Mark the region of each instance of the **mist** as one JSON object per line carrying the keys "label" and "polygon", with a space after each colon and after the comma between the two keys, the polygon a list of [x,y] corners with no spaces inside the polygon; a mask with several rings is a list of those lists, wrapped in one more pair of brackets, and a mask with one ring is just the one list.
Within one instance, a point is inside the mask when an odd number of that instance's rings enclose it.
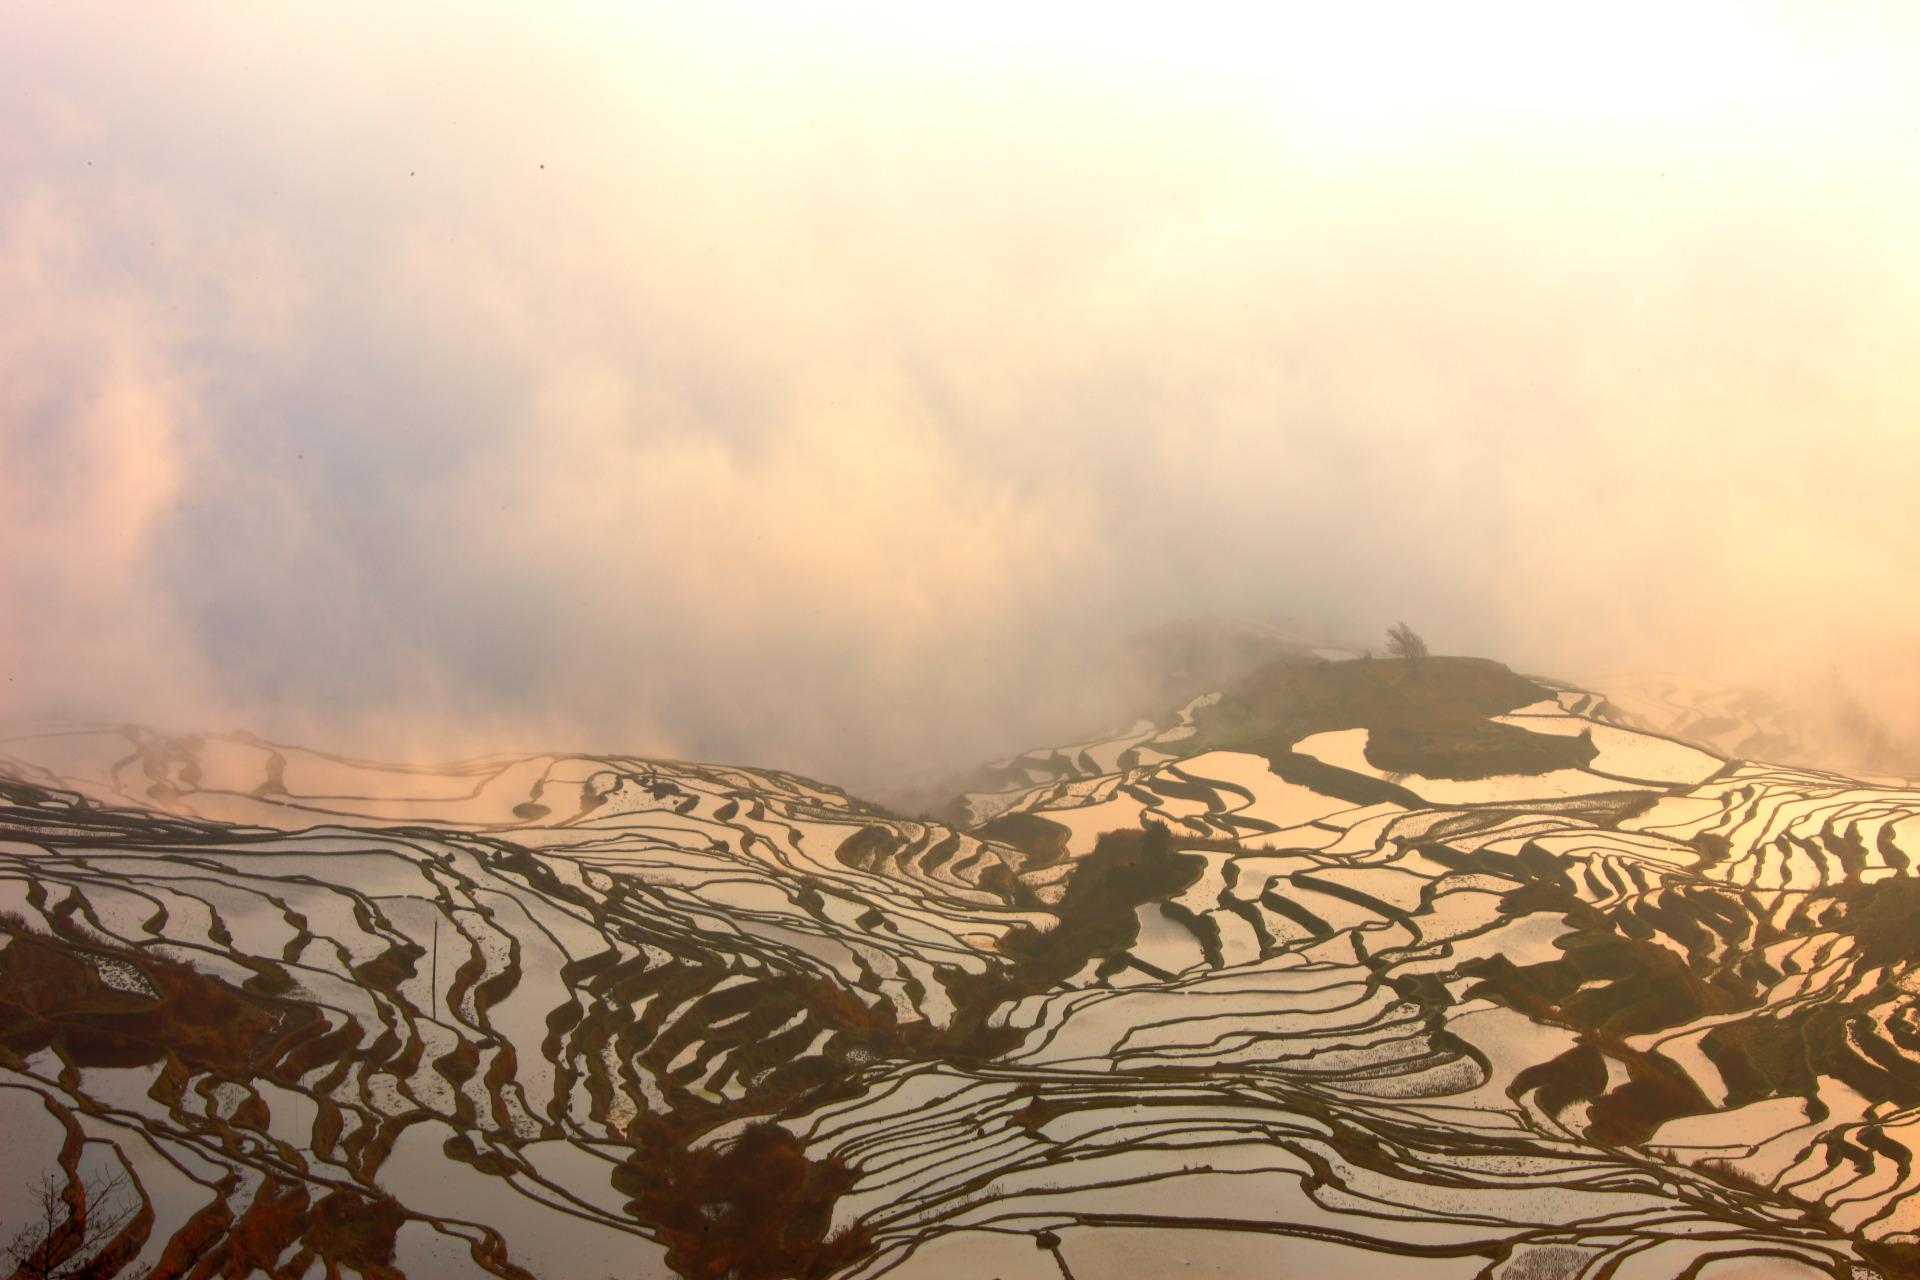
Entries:
{"label": "mist", "polygon": [[1764,685],[1791,701],[1854,708],[1884,754],[1920,753],[1920,596],[1913,591],[1920,332],[1920,18],[1870,6],[1626,8],[1579,18],[1522,7],[1361,7],[1344,16],[1070,8],[913,18],[886,8],[574,8],[537,18],[487,8],[8,6],[0,19],[0,718],[75,716],[259,732],[388,757],[564,747],[770,764],[842,781],[963,763],[1077,729],[1114,710],[1114,646],[1137,629],[1182,616],[1288,618],[1315,636],[1364,644],[1403,616],[1441,650],[1584,680],[1653,666]]}

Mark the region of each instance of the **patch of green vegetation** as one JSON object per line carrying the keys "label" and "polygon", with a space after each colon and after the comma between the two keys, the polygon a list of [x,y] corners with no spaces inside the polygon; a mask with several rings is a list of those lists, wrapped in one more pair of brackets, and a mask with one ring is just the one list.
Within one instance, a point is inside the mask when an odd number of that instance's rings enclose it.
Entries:
{"label": "patch of green vegetation", "polygon": [[1470,779],[1503,774],[1536,774],[1588,764],[1597,754],[1589,738],[1538,734],[1489,719],[1552,696],[1549,690],[1488,659],[1431,656],[1417,664],[1381,658],[1306,665],[1288,661],[1271,664],[1227,684],[1219,701],[1196,712],[1196,734],[1179,745],[1186,754],[1225,749],[1254,752],[1298,771],[1302,759],[1291,750],[1303,737],[1322,732],[1360,728],[1369,731],[1366,759],[1381,771],[1450,779]]}

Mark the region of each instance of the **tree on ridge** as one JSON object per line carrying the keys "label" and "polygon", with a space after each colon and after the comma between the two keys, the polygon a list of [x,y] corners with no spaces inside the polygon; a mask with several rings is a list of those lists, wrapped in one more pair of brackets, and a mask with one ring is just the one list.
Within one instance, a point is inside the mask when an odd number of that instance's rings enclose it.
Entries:
{"label": "tree on ridge", "polygon": [[1405,660],[1408,664],[1410,673],[1416,677],[1420,675],[1423,661],[1429,653],[1427,643],[1404,620],[1388,629],[1388,651],[1391,656]]}

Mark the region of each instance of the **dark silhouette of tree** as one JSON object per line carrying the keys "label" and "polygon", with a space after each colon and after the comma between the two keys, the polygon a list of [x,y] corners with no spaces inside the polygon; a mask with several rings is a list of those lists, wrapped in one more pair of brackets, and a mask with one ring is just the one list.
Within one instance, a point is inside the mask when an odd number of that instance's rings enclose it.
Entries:
{"label": "dark silhouette of tree", "polygon": [[82,1275],[100,1252],[134,1218],[142,1203],[122,1172],[116,1171],[84,1180],[70,1192],[65,1179],[44,1173],[30,1193],[28,1217],[0,1249],[0,1265],[10,1264],[15,1275],[26,1280],[65,1280]]}
{"label": "dark silhouette of tree", "polygon": [[1388,651],[1391,656],[1406,660],[1413,675],[1418,676],[1428,652],[1428,644],[1406,622],[1402,621],[1388,629]]}

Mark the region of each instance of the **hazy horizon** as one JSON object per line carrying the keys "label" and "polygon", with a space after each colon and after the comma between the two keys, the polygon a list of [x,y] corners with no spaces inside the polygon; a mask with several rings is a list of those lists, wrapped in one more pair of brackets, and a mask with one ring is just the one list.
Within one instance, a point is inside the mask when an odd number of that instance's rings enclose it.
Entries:
{"label": "hazy horizon", "polygon": [[1111,644],[1170,617],[1282,617],[1362,645],[1404,617],[1435,646],[1583,681],[1650,666],[1762,686],[1814,710],[1854,705],[1920,756],[1912,477],[1919,475],[1920,13],[1873,6],[1631,6],[1585,16],[1520,5],[1278,12],[982,8],[936,20],[885,8],[577,7],[538,18],[449,6],[405,10],[70,6],[0,10],[0,543],[0,720],[62,714],[258,732],[386,757],[554,747],[776,764],[837,781],[994,755],[1102,711]]}

